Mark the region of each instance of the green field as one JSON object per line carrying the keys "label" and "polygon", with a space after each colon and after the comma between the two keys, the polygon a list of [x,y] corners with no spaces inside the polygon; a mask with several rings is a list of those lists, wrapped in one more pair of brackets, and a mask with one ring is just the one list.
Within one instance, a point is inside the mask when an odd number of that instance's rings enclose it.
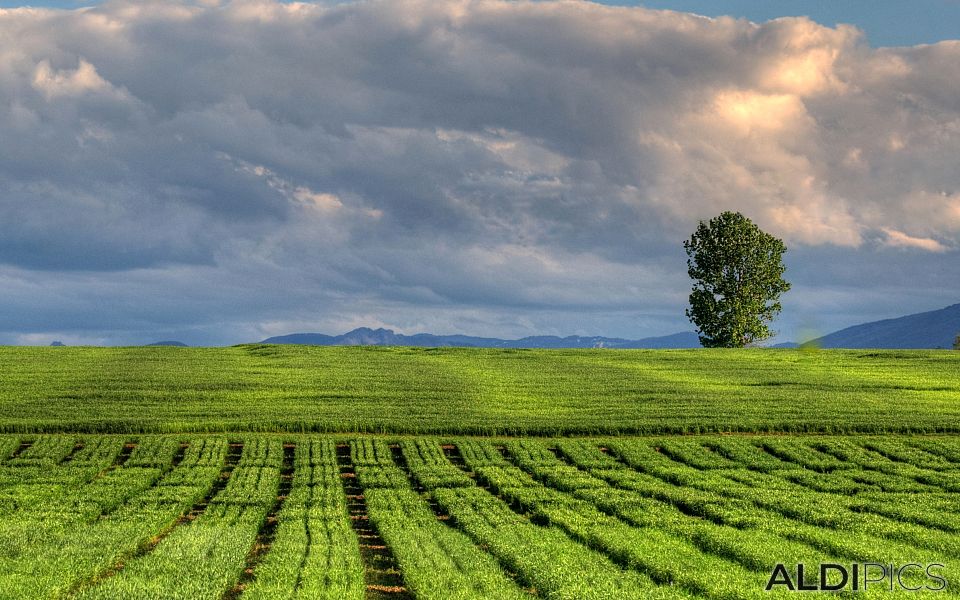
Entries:
{"label": "green field", "polygon": [[[477,438],[282,436],[0,436],[0,596],[7,598],[361,598],[365,597],[472,598],[760,598],[793,596],[762,591],[775,563],[942,563],[938,573],[950,582],[960,551],[960,440],[947,436],[709,436],[485,439]],[[903,576],[910,586],[931,583],[917,570]],[[891,593],[878,586],[856,597],[886,597]],[[951,588],[936,597],[957,597]]]}
{"label": "green field", "polygon": [[[943,592],[891,592],[880,584],[844,597],[960,596],[960,435],[960,363],[960,353],[829,351],[544,351],[387,348],[317,348],[255,345],[220,349],[138,348],[0,348],[0,549],[0,599],[80,598],[84,599],[467,598],[686,598],[733,599],[796,598],[796,592],[763,590],[776,563],[784,563],[795,579],[797,564],[929,564],[948,584]],[[939,586],[939,581],[913,568],[902,577],[904,586]]]}
{"label": "green field", "polygon": [[154,348],[0,348],[0,432],[10,432],[338,432],[544,435],[653,433],[752,432],[960,432],[960,353],[948,351],[904,351],[692,350],[678,351],[429,349],[364,347],[247,346],[210,349]]}

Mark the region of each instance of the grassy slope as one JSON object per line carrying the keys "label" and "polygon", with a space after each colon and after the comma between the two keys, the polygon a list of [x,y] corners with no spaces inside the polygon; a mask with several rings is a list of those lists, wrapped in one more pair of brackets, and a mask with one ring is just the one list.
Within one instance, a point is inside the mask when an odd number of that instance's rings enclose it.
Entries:
{"label": "grassy slope", "polygon": [[960,432],[960,353],[945,351],[885,351],[709,350],[675,351],[432,349],[361,347],[250,346],[215,349],[152,348],[0,348],[0,431],[153,432],[178,431],[362,431],[507,434],[626,433],[721,431],[874,431]]}

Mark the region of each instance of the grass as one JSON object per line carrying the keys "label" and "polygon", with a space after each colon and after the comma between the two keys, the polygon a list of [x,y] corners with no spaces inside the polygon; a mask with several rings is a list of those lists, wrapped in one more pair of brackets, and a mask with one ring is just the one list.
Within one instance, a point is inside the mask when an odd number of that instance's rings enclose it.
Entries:
{"label": "grass", "polygon": [[50,348],[0,347],[0,433],[331,432],[506,435],[579,435],[729,432],[904,433],[960,432],[960,353],[945,351],[656,350],[525,350],[247,345],[227,348]]}
{"label": "grass", "polygon": [[[668,598],[761,599],[794,595],[762,591],[774,564],[863,563],[942,563],[951,587],[940,597],[956,597],[954,569],[960,557],[960,435],[960,412],[960,353],[946,351],[720,350],[664,351],[442,349],[249,345],[229,348],[0,348],[0,598],[205,598]],[[935,583],[915,571],[904,580],[909,586]],[[871,599],[890,593],[876,587],[857,594]]]}
{"label": "grass", "polygon": [[[960,550],[960,521],[955,513],[960,481],[960,439],[953,436],[697,436],[510,439],[233,434],[228,436],[170,436],[0,436],[0,598],[377,598],[377,573],[396,573],[406,593],[425,598],[667,598],[758,599],[794,596],[763,589],[775,564],[855,563],[940,563],[951,587],[939,597],[957,597],[953,581]],[[356,512],[344,476],[357,466],[399,473],[399,478],[357,480],[367,508]],[[909,586],[936,584],[917,570],[902,580]],[[886,585],[876,585],[857,597],[887,597]],[[384,564],[377,548],[387,548],[396,561]]]}

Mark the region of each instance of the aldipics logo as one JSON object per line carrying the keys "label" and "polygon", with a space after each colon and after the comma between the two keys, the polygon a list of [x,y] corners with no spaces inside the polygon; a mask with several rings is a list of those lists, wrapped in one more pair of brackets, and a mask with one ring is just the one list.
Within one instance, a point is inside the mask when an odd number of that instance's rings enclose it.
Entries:
{"label": "aldipics logo", "polygon": [[792,573],[784,564],[776,564],[764,590],[815,591],[837,591],[841,590],[862,591],[877,589],[885,589],[891,591],[941,591],[946,589],[947,581],[941,572],[944,568],[944,564],[934,563],[927,564],[909,563],[903,565],[871,563],[853,563],[849,565],[830,563],[821,563],[818,569],[814,569],[815,576],[801,562]]}

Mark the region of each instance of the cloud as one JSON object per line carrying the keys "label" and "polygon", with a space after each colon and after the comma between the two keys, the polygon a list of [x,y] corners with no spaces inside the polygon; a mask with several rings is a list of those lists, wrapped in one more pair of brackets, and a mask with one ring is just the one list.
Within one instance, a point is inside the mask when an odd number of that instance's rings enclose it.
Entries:
{"label": "cloud", "polygon": [[946,252],[948,249],[945,245],[934,239],[928,238],[913,237],[895,229],[885,228],[883,230],[886,235],[885,245],[893,247],[918,249],[930,252]]}
{"label": "cloud", "polygon": [[87,92],[98,91],[110,88],[109,83],[100,77],[93,65],[81,58],[77,69],[71,71],[67,70],[54,72],[48,60],[42,60],[36,67],[32,83],[33,87],[42,93],[48,100],[59,96],[75,96]]}
{"label": "cloud", "polygon": [[[796,255],[854,256],[864,270],[877,263],[902,265],[907,288],[923,269],[946,272],[960,236],[960,174],[954,164],[960,145],[960,41],[910,48],[870,48],[852,26],[824,27],[801,17],[763,23],[579,2],[381,0],[352,3],[115,1],[76,11],[6,10],[0,21],[0,261],[13,288],[52,295],[38,304],[14,294],[0,303],[0,331],[29,335],[75,327],[88,339],[131,339],[134,331],[192,331],[196,339],[238,341],[229,331],[277,333],[265,323],[349,324],[362,314],[372,322],[520,335],[545,330],[642,335],[682,330],[686,285],[681,243],[697,223],[724,210],[740,210],[786,241]],[[842,272],[798,264],[793,288],[843,286]],[[107,304],[113,321],[90,316]],[[949,289],[924,286],[931,301]]]}

